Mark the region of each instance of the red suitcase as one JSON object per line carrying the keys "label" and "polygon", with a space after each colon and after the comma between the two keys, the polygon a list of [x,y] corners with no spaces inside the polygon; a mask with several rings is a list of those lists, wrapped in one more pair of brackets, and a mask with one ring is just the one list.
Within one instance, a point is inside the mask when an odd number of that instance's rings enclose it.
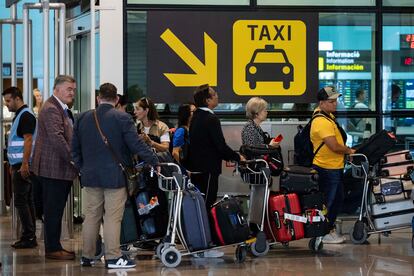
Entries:
{"label": "red suitcase", "polygon": [[[298,240],[304,238],[304,224],[301,222],[289,220],[284,218],[284,214],[286,213],[294,215],[301,216],[301,210],[298,196],[295,194],[284,194],[282,195],[270,195],[268,204],[269,219],[271,230],[267,227],[267,235],[269,239],[273,239],[273,236],[276,238],[276,241],[284,243],[294,240]],[[270,230],[274,234],[270,234]]]}
{"label": "red suitcase", "polygon": [[413,158],[409,150],[404,150],[396,152],[395,152],[384,155],[380,162],[382,165],[399,163],[408,161],[413,159]]}
{"label": "red suitcase", "polygon": [[411,161],[405,161],[405,162],[387,165],[383,165],[381,168],[381,176],[384,177],[393,176],[406,175],[411,173],[414,169],[414,160],[409,160]]}

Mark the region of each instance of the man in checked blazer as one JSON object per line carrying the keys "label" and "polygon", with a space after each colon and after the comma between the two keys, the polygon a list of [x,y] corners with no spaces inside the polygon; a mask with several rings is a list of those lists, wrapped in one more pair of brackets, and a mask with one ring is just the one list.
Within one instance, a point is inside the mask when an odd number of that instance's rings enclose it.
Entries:
{"label": "man in checked blazer", "polygon": [[60,243],[61,227],[62,218],[68,195],[77,172],[71,161],[71,153],[70,153],[73,130],[73,123],[68,115],[68,106],[73,100],[75,95],[76,85],[75,79],[70,76],[65,75],[61,75],[55,78],[53,94],[45,103],[39,114],[38,121],[38,134],[35,146],[31,170],[38,176],[43,186],[44,218],[45,235],[44,239],[45,245],[45,257],[50,259],[67,260],[71,260],[75,258],[75,253],[64,249]]}

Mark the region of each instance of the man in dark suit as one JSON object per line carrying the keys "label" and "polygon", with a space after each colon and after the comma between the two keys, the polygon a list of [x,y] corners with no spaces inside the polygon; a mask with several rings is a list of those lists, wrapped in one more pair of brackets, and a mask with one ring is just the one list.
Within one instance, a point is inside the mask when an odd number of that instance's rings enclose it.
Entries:
{"label": "man in dark suit", "polygon": [[222,169],[222,160],[232,160],[236,161],[245,160],[243,156],[241,156],[235,152],[226,144],[221,127],[220,119],[214,114],[213,110],[218,104],[218,96],[214,89],[205,84],[197,88],[194,94],[194,102],[198,109],[194,112],[189,132],[190,141],[189,150],[189,167],[192,172],[200,172],[200,174],[192,174],[191,179],[192,181],[206,197],[206,205],[209,210],[217,199],[218,183],[218,179]]}
{"label": "man in dark suit", "polygon": [[[154,166],[158,165],[158,159],[151,149],[138,135],[131,116],[127,113],[116,110],[115,106],[118,101],[117,90],[113,84],[105,83],[100,86],[98,99],[99,105],[96,111],[96,118],[98,124],[95,120],[95,110],[91,110],[81,114],[75,124],[72,145],[72,155],[76,167],[80,169],[82,184],[85,188],[85,220],[83,224],[83,256],[81,260],[81,266],[92,266],[96,248],[96,243],[100,226],[103,218],[104,224],[105,256],[107,268],[130,268],[135,266],[134,262],[121,255],[120,246],[120,232],[125,203],[127,199],[127,192],[125,186],[125,177],[119,164],[121,161],[123,166],[132,166],[132,155],[136,154],[148,164]],[[110,146],[104,144],[105,136]],[[98,125],[102,133],[99,132]]]}
{"label": "man in dark suit", "polygon": [[75,253],[64,249],[60,243],[61,227],[62,218],[68,195],[71,189],[73,181],[77,174],[75,167],[71,164],[70,146],[72,138],[73,124],[67,113],[68,108],[67,104],[72,102],[75,95],[76,83],[72,76],[61,75],[55,78],[53,94],[44,104],[39,114],[38,121],[38,132],[34,150],[31,170],[38,176],[43,186],[44,216],[45,235],[44,239],[45,245],[45,257],[51,259],[70,260],[75,258]]}

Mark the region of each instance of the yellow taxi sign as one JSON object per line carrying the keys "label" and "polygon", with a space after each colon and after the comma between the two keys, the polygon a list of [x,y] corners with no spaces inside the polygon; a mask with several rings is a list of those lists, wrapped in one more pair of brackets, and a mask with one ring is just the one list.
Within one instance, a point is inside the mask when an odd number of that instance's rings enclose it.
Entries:
{"label": "yellow taxi sign", "polygon": [[304,22],[300,20],[238,20],[233,25],[233,89],[236,94],[250,96],[299,96],[305,93],[306,89],[306,76],[307,72],[306,53],[306,26]]}

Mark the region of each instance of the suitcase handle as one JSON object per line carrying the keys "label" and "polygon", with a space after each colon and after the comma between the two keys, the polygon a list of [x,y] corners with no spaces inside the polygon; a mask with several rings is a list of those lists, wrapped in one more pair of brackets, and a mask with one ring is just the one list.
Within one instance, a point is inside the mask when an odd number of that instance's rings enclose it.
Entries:
{"label": "suitcase handle", "polygon": [[281,228],[280,219],[279,212],[275,211],[274,212],[274,221],[276,225],[276,228],[279,229]]}

